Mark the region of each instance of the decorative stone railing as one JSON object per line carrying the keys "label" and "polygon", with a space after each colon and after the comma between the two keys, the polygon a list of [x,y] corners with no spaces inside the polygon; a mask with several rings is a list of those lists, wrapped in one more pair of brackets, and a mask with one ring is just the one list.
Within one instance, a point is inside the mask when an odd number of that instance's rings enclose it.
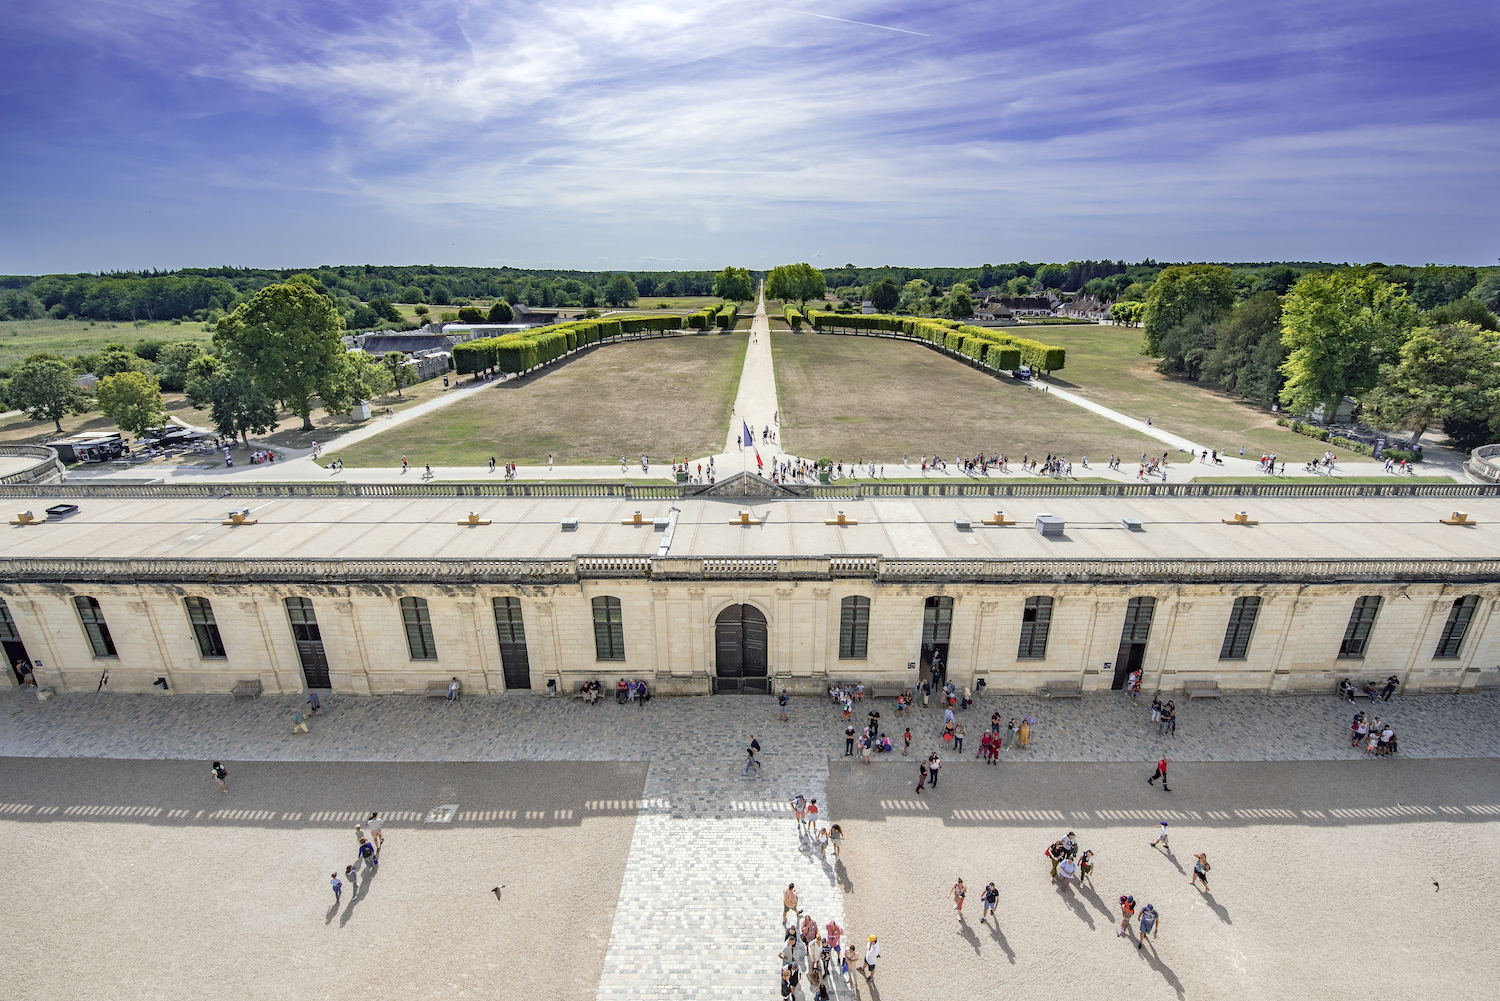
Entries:
{"label": "decorative stone railing", "polygon": [[55,449],[44,446],[20,445],[0,445],[0,456],[12,456],[34,458],[38,461],[28,468],[0,477],[0,485],[26,487],[36,484],[60,484],[65,477],[65,470]]}
{"label": "decorative stone railing", "polygon": [[1500,483],[1500,444],[1492,444],[1474,448],[1465,464],[1465,469],[1469,474],[1490,484]]}
{"label": "decorative stone railing", "polygon": [[806,557],[655,558],[635,555],[592,555],[561,559],[468,560],[464,559],[201,559],[0,558],[0,583],[62,583],[205,582],[221,584],[288,582],[356,584],[373,583],[573,583],[584,579],[707,580],[825,580],[856,577],[896,582],[1060,582],[1099,583],[1290,582],[1294,583],[1500,581],[1500,559],[1015,559],[922,560],[881,558],[873,555]]}
{"label": "decorative stone railing", "polygon": [[[603,483],[586,484],[448,483],[369,484],[363,483],[264,483],[222,482],[139,484],[76,481],[66,484],[43,481],[52,474],[44,464],[0,480],[0,497],[31,500],[70,499],[190,499],[233,500],[278,499],[410,499],[479,498],[671,500],[693,499],[712,488],[698,485]],[[777,492],[787,500],[852,500],[897,497],[1010,498],[1383,498],[1471,498],[1500,497],[1500,483],[1413,483],[1409,482],[1351,483],[1324,480],[1301,483],[1075,483],[1037,479],[983,482],[935,477],[928,483],[893,483],[849,480],[827,485],[778,485]],[[14,479],[34,475],[41,480]],[[0,446],[14,449],[34,446]],[[63,475],[59,463],[55,475]]]}

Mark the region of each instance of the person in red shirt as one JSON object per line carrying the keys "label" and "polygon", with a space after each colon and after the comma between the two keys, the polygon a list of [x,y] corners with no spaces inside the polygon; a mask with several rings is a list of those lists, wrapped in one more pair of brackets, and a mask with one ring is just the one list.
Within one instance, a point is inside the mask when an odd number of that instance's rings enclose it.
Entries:
{"label": "person in red shirt", "polygon": [[1158,777],[1163,781],[1163,790],[1169,792],[1171,791],[1167,784],[1167,772],[1169,761],[1169,757],[1163,757],[1157,764],[1156,773],[1148,780],[1148,784],[1153,784]]}

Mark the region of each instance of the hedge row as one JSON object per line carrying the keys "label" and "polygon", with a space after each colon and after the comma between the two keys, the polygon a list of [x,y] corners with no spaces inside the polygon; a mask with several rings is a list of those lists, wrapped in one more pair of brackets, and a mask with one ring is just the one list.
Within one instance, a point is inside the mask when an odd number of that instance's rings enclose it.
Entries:
{"label": "hedge row", "polygon": [[817,330],[834,329],[875,330],[899,333],[922,339],[996,369],[1014,370],[1024,363],[1043,371],[1055,371],[1065,367],[1066,349],[1013,335],[994,329],[960,324],[958,321],[873,314],[841,314],[810,309],[807,318]]}
{"label": "hedge row", "polygon": [[556,359],[576,349],[622,333],[622,321],[611,319],[587,319],[453,345],[454,370],[459,374],[471,374],[493,368],[503,372],[523,372]]}
{"label": "hedge row", "polygon": [[713,328],[716,324],[717,311],[719,307],[713,306],[708,306],[686,317],[686,328],[705,330]]}
{"label": "hedge row", "polygon": [[736,301],[726,304],[718,310],[717,326],[722,329],[731,331],[735,328],[739,315],[739,305]]}
{"label": "hedge row", "polygon": [[793,307],[789,305],[784,307],[784,315],[791,328],[795,330],[800,330],[804,321],[803,314]]}
{"label": "hedge row", "polygon": [[618,318],[623,333],[632,334],[643,332],[658,332],[666,330],[678,330],[684,327],[684,318],[676,315],[657,315],[653,316],[638,316]]}

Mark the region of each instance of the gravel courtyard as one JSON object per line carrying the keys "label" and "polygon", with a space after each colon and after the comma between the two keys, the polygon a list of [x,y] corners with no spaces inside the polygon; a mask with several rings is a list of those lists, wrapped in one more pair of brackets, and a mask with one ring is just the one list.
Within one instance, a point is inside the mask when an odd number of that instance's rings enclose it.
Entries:
{"label": "gravel courtyard", "polygon": [[[209,776],[208,762],[0,758],[0,835],[14,854],[1,882],[14,945],[0,959],[0,985],[14,999],[223,998],[591,998],[598,983],[646,770],[645,763],[231,763],[227,796]],[[327,875],[355,860],[353,825],[375,808],[388,818],[379,873],[335,907]],[[456,802],[460,812],[449,824],[422,823],[427,810]]]}
{"label": "gravel courtyard", "polygon": [[[1173,767],[1171,795],[1145,784],[1150,769],[1120,764],[944,764],[940,787],[915,796],[917,763],[903,760],[864,767],[833,762],[828,792],[847,830],[842,877],[849,932],[860,942],[879,934],[883,950],[873,990],[856,975],[857,995],[874,1001],[938,996],[1051,999],[1090,997],[1233,999],[1380,997],[1490,998],[1500,970],[1500,934],[1487,916],[1500,884],[1490,860],[1500,854],[1500,772],[1492,759],[1392,760],[1351,762],[1193,763]],[[1045,848],[1070,830],[1096,857],[1095,885],[1060,892],[1050,880]],[[1139,951],[1117,937],[1119,895],[1129,893],[1161,912],[1159,938]],[[1196,851],[1206,853],[1212,866],[1208,895],[1188,884]],[[983,887],[992,879],[1000,891],[998,919],[981,923]],[[968,885],[963,921],[958,921],[947,895],[958,876]],[[1172,854],[1148,847],[1160,819],[1170,820]]]}

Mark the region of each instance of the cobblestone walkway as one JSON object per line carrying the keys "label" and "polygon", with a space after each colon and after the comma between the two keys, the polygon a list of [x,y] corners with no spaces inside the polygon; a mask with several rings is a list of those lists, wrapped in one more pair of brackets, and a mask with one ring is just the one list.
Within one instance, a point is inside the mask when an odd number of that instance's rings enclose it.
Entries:
{"label": "cobblestone walkway", "polygon": [[[779,723],[772,699],[751,697],[658,699],[643,707],[516,695],[445,702],[411,697],[325,697],[328,716],[312,720],[313,733],[292,737],[289,719],[297,697],[268,697],[249,702],[211,696],[61,695],[44,704],[22,689],[0,697],[0,755],[247,760],[388,761],[647,760],[649,767],[597,998],[775,998],[781,891],[795,881],[807,914],[844,923],[839,872],[798,836],[787,801],[798,793],[820,800],[826,823],[838,821],[840,804],[826,802],[828,767],[842,768],[842,722],[826,700],[794,699],[791,722]],[[1144,703],[1136,708],[1117,694],[1067,703],[990,696],[959,715],[975,744],[992,711],[1006,719],[1036,712],[1038,725],[1028,753],[1006,756],[1006,763],[1023,768],[1026,761],[1147,762],[1165,751],[1178,761],[1338,760],[1356,758],[1345,737],[1353,707],[1334,698],[1227,697],[1218,702],[1183,705],[1176,739],[1157,736]],[[1500,694],[1399,698],[1373,707],[1398,730],[1403,757],[1500,757]],[[940,747],[941,712],[934,707],[896,720],[890,700],[880,700],[885,727],[896,737],[911,724],[914,756]],[[762,773],[743,776],[743,750],[753,732],[764,747]]]}

